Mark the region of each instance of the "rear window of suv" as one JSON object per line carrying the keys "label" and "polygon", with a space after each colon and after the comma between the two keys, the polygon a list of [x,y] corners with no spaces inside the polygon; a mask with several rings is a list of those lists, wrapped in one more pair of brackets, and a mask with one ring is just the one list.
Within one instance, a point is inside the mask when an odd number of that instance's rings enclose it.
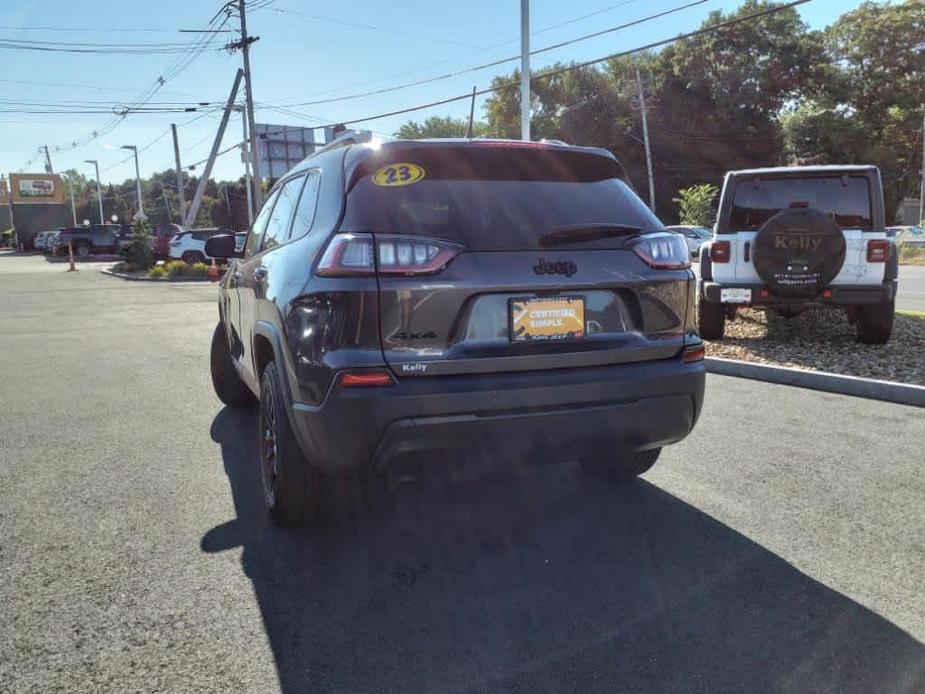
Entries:
{"label": "rear window of suv", "polygon": [[831,215],[841,228],[868,229],[873,228],[869,179],[863,176],[821,176],[817,177],[737,180],[728,230],[735,231],[756,230],[775,214],[781,210],[793,207],[809,207]]}
{"label": "rear window of suv", "polygon": [[[478,145],[470,147],[416,147],[389,152],[387,158],[373,158],[361,164],[349,195],[341,231],[421,235],[458,242],[470,250],[507,250],[537,248],[540,235],[563,226],[614,224],[634,226],[648,232],[664,227],[622,180],[618,162],[598,154],[574,150]],[[374,173],[391,164],[409,163],[424,169],[423,177],[411,184],[392,186],[375,184]],[[590,242],[596,247],[619,247],[622,241],[617,237]]]}

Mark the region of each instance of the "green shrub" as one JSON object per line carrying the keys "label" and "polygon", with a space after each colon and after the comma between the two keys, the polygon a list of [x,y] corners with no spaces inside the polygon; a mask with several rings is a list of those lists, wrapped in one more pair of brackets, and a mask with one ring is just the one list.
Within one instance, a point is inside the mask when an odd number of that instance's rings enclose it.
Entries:
{"label": "green shrub", "polygon": [[716,214],[713,203],[719,193],[719,189],[711,184],[699,184],[678,191],[679,197],[672,200],[680,205],[680,223],[683,224],[710,228],[715,224]]}
{"label": "green shrub", "polygon": [[167,276],[167,272],[164,266],[160,265],[161,266],[155,266],[150,269],[147,276],[150,278],[159,279],[163,278]]}
{"label": "green shrub", "polygon": [[152,245],[151,228],[145,220],[137,220],[133,227],[132,241],[122,250],[121,254],[126,264],[138,270],[145,270],[152,267],[155,261]]}
{"label": "green shrub", "polygon": [[191,266],[190,270],[190,274],[195,277],[207,277],[210,267],[207,263],[197,262]]}
{"label": "green shrub", "polygon": [[175,260],[167,263],[163,266],[165,273],[168,277],[175,277],[188,275],[190,271],[190,266],[185,262],[181,260]]}

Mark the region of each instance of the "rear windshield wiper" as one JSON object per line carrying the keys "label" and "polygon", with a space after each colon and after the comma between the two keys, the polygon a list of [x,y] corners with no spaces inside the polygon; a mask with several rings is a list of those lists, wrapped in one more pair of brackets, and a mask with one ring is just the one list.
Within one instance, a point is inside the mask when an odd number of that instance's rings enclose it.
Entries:
{"label": "rear windshield wiper", "polygon": [[552,247],[607,238],[631,236],[639,235],[642,231],[641,227],[629,225],[615,224],[579,224],[558,227],[542,234],[538,239],[540,247]]}

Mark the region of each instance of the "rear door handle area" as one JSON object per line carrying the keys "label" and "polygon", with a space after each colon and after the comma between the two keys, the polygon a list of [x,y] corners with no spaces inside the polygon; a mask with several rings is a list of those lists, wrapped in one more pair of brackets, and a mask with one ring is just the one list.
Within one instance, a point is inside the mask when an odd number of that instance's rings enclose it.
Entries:
{"label": "rear door handle area", "polygon": [[744,245],[744,262],[750,262],[750,253],[751,243],[747,240]]}

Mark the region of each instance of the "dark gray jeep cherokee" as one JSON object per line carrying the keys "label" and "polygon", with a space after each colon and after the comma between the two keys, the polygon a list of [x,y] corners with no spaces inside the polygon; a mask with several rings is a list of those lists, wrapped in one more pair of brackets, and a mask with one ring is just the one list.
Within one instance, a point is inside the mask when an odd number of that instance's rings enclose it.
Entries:
{"label": "dark gray jeep cherokee", "polygon": [[[233,260],[220,284],[219,319],[212,342],[211,367],[215,391],[225,404],[238,405],[258,397],[259,452],[267,506],[276,522],[297,523],[310,519],[323,507],[330,477],[380,472],[405,453],[433,451],[438,454],[452,450],[509,464],[513,460],[579,461],[629,477],[650,469],[662,447],[685,438],[700,415],[704,389],[703,346],[694,329],[695,283],[683,237],[669,233],[621,179],[621,165],[608,151],[557,144],[494,140],[432,140],[365,143],[343,138],[303,161],[275,185],[247,237],[242,257]],[[232,236],[210,238],[206,253],[216,257],[235,257]]]}

